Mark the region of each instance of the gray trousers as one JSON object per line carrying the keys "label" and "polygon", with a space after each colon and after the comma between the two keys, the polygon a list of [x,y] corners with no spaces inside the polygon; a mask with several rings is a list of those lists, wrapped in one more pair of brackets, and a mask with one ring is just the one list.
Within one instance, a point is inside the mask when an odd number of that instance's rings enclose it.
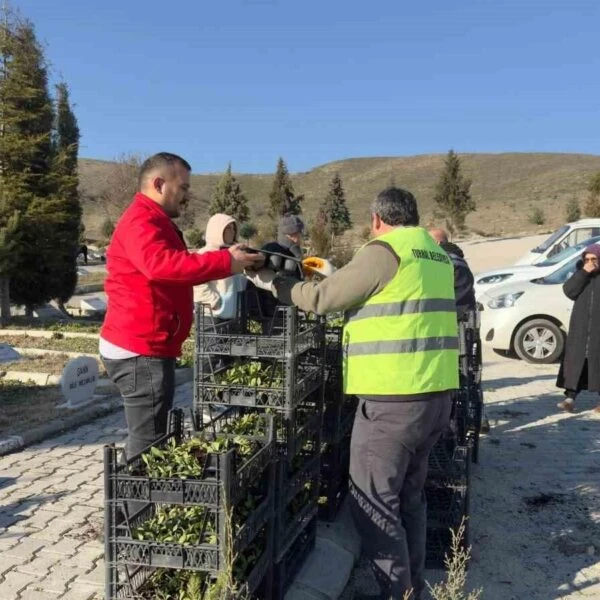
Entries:
{"label": "gray trousers", "polygon": [[427,400],[400,402],[360,400],[354,423],[351,442],[350,479],[351,505],[355,523],[361,538],[363,551],[370,563],[381,589],[381,600],[401,600],[405,592],[412,590],[411,600],[418,600],[425,585],[424,576],[426,541],[426,515],[427,509],[424,490],[430,451],[444,430],[448,427],[452,403],[452,392],[431,394]]}
{"label": "gray trousers", "polygon": [[102,361],[110,378],[119,390],[123,398],[128,434],[124,453],[128,459],[138,454],[167,432],[168,414],[173,405],[175,386],[175,359],[138,356],[126,359],[108,359],[102,356]]}

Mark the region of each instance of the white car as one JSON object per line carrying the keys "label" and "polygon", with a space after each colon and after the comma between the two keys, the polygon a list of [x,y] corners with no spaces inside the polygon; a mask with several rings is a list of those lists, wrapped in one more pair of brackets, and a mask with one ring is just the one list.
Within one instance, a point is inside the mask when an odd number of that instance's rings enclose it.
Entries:
{"label": "white car", "polygon": [[573,302],[564,295],[562,285],[574,272],[581,256],[577,255],[552,273],[542,278],[499,285],[482,294],[478,301],[484,306],[481,315],[481,336],[485,343],[495,349],[514,352],[522,359],[532,363],[554,363],[563,353]]}
{"label": "white car", "polygon": [[542,261],[554,255],[568,247],[572,246],[592,237],[600,235],[600,218],[591,218],[589,219],[583,219],[564,225],[554,232],[541,244],[529,252],[514,264],[519,265],[531,265]]}
{"label": "white car", "polygon": [[530,280],[547,276],[571,260],[574,256],[583,252],[587,246],[600,242],[600,235],[580,242],[573,246],[568,247],[549,258],[543,261],[530,265],[517,265],[482,273],[475,276],[475,283],[474,288],[476,297],[478,301],[481,294],[502,283],[512,283],[524,280]]}

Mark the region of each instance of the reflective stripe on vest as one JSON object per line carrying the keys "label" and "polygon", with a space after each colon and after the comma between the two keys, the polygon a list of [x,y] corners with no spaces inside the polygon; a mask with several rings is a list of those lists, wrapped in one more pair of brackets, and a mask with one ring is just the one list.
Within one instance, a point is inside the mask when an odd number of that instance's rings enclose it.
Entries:
{"label": "reflective stripe on vest", "polygon": [[396,229],[376,239],[389,245],[400,259],[398,271],[384,289],[361,305],[347,311],[345,316],[344,339],[344,384],[346,393],[368,395],[407,395],[456,389],[458,385],[458,345],[453,266],[446,253],[437,245],[422,227],[406,227]]}
{"label": "reflective stripe on vest", "polygon": [[346,316],[346,321],[355,321],[361,319],[372,317],[389,316],[429,312],[448,311],[455,310],[455,300],[451,299],[434,298],[432,299],[409,300],[402,302],[397,302],[369,305],[347,311]]}

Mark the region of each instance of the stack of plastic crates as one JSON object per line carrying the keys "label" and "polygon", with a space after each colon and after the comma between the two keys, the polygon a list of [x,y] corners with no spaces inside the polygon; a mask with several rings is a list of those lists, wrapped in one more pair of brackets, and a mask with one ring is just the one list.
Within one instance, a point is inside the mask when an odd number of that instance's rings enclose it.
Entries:
{"label": "stack of plastic crates", "polygon": [[345,497],[348,487],[351,433],[357,404],[357,397],[352,395],[344,395],[342,376],[342,327],[329,325],[326,332],[324,409],[321,460],[321,477],[319,505],[319,515],[321,519],[330,521],[334,520]]}
{"label": "stack of plastic crates", "polygon": [[430,454],[428,476],[425,487],[427,503],[427,549],[426,564],[427,568],[444,568],[444,557],[451,554],[452,535],[451,530],[457,532],[464,517],[465,533],[460,543],[466,548],[468,544],[468,525],[471,447],[467,445],[457,445],[454,435],[446,435],[439,440]]}
{"label": "stack of plastic crates", "polygon": [[473,310],[459,314],[459,371],[460,387],[456,398],[455,413],[456,434],[460,444],[469,444],[472,449],[472,461],[477,463],[479,448],[479,438],[483,415],[483,396],[481,384],[482,361],[480,331],[480,318],[479,311]]}
{"label": "stack of plastic crates", "polygon": [[271,577],[275,499],[275,462],[277,451],[273,418],[267,414],[254,419],[252,432],[247,435],[240,433],[239,417],[230,411],[224,413],[195,433],[184,432],[182,411],[173,411],[170,416],[169,432],[146,450],[123,463],[115,446],[105,446],[105,528],[106,600],[120,599],[193,598],[199,600],[215,597],[216,590],[225,587],[218,598],[235,598],[240,589],[264,599],[271,596]]}
{"label": "stack of plastic crates", "polygon": [[199,426],[207,417],[227,406],[241,414],[265,412],[274,415],[278,450],[275,503],[273,570],[273,598],[281,598],[315,543],[319,490],[319,473],[323,398],[325,329],[323,320],[305,314],[294,307],[278,306],[272,316],[265,317],[255,314],[250,318],[246,309],[248,298],[242,293],[239,317],[219,323],[212,319],[209,309],[201,304],[196,306],[196,340],[194,410],[194,422]]}

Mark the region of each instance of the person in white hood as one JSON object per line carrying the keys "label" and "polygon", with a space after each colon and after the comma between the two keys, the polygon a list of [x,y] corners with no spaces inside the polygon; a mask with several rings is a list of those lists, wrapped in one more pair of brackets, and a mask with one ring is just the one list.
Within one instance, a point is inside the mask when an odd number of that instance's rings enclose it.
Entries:
{"label": "person in white hood", "polygon": [[[211,307],[213,316],[222,319],[230,319],[235,317],[237,312],[237,302],[238,292],[244,291],[247,281],[243,275],[234,275],[227,278],[208,282],[194,287],[194,302],[200,302]],[[235,218],[221,213],[216,213],[207,222],[205,234],[206,245],[197,252],[202,253],[217,250],[224,246],[236,243],[237,237],[237,224]]]}

